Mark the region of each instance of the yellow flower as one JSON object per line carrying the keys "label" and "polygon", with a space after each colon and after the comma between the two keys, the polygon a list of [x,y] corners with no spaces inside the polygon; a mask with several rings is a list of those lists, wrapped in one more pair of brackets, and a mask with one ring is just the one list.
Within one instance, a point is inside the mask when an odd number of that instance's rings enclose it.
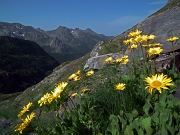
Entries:
{"label": "yellow flower", "polygon": [[155,47],[153,48],[149,48],[147,51],[147,52],[149,55],[149,56],[157,54],[160,54],[163,50],[163,49],[159,47]]}
{"label": "yellow flower", "polygon": [[127,64],[129,61],[129,59],[122,59],[121,63],[123,64]]}
{"label": "yellow flower", "polygon": [[41,107],[43,104],[51,103],[54,98],[53,98],[52,94],[47,93],[43,95],[44,96],[40,98],[42,99],[38,100],[38,105],[39,103]]}
{"label": "yellow flower", "polygon": [[80,70],[78,70],[75,74],[76,76],[80,76]]}
{"label": "yellow flower", "polygon": [[81,93],[86,93],[84,92],[91,90],[87,88],[83,88],[81,91]]}
{"label": "yellow flower", "polygon": [[134,36],[134,32],[130,32],[128,35],[128,37],[130,37]]}
{"label": "yellow flower", "polygon": [[94,75],[94,71],[92,70],[91,70],[87,72],[86,75],[87,76],[89,76]]}
{"label": "yellow flower", "polygon": [[127,59],[128,57],[128,55],[124,55],[124,56],[120,58],[122,59]]}
{"label": "yellow flower", "polygon": [[75,93],[71,94],[71,97],[75,97],[77,94],[78,93]]}
{"label": "yellow flower", "polygon": [[130,42],[130,40],[128,39],[126,40],[124,40],[123,43],[125,44],[129,44]]}
{"label": "yellow flower", "polygon": [[142,36],[140,35],[139,35],[135,37],[135,41],[138,42],[142,42],[143,40]]}
{"label": "yellow flower", "polygon": [[152,40],[156,38],[156,36],[152,34],[148,36],[148,40]]}
{"label": "yellow flower", "polygon": [[132,32],[131,32],[127,35],[130,37],[134,36],[133,37],[140,35],[142,32],[143,31],[137,30]]}
{"label": "yellow flower", "polygon": [[120,63],[122,60],[122,58],[119,58],[115,60],[116,63]]}
{"label": "yellow flower", "polygon": [[142,35],[142,41],[148,41],[149,38],[148,35]]}
{"label": "yellow flower", "polygon": [[109,57],[103,61],[106,63],[111,63],[113,60],[113,58],[111,57]]}
{"label": "yellow flower", "polygon": [[72,80],[77,81],[81,79],[80,74],[80,70],[77,71],[77,72],[73,74],[68,77],[68,80]]}
{"label": "yellow flower", "polygon": [[68,79],[69,80],[71,80],[75,78],[76,76],[76,74],[73,74],[69,76]]}
{"label": "yellow flower", "polygon": [[52,94],[55,99],[58,98],[60,98],[60,94],[62,93],[64,89],[68,84],[67,82],[60,82],[55,88],[53,92],[52,90]]}
{"label": "yellow flower", "polygon": [[80,76],[76,76],[75,78],[74,76],[74,80],[75,82],[80,80],[82,78]]}
{"label": "yellow flower", "polygon": [[30,115],[26,115],[28,116],[24,119],[22,119],[22,123],[21,124],[17,124],[15,128],[15,132],[18,131],[21,135],[22,133],[22,132],[31,122],[34,117],[36,117],[36,113],[32,112]]}
{"label": "yellow flower", "polygon": [[132,45],[127,48],[132,49],[137,49],[138,46],[135,44]]}
{"label": "yellow flower", "polygon": [[137,36],[141,34],[143,32],[139,30],[136,30],[135,32],[135,36]]}
{"label": "yellow flower", "polygon": [[130,43],[136,43],[136,42],[135,38],[130,38],[129,41],[130,39]]}
{"label": "yellow flower", "polygon": [[18,115],[18,118],[22,118],[21,117],[25,112],[29,111],[29,109],[33,104],[34,103],[30,102],[25,106],[23,108]]}
{"label": "yellow flower", "polygon": [[175,36],[171,38],[169,38],[165,41],[170,42],[171,42],[175,41],[179,39],[179,37]]}
{"label": "yellow flower", "polygon": [[174,84],[173,85],[172,80],[171,78],[167,78],[167,75],[163,75],[163,73],[161,74],[157,74],[150,76],[152,77],[147,77],[145,78],[145,82],[147,82],[145,89],[148,89],[149,93],[152,94],[153,89],[156,89],[160,92],[158,93],[162,93],[161,90],[162,89],[170,89],[166,86],[173,86]]}
{"label": "yellow flower", "polygon": [[119,83],[114,86],[115,90],[124,90],[125,89],[125,85],[127,85],[123,83]]}

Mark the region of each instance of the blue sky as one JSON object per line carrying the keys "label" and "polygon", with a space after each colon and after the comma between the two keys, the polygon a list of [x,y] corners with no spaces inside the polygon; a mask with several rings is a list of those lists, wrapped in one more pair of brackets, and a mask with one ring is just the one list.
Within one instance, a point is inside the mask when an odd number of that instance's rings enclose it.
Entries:
{"label": "blue sky", "polygon": [[120,34],[126,30],[130,28],[139,22],[143,20],[151,14],[158,10],[166,4],[168,0],[0,0],[0,21],[12,23],[14,22],[18,22],[24,25],[32,26],[36,28],[40,28],[44,30],[51,30],[56,29],[59,25],[64,26],[70,28],[78,28],[83,29],[90,28],[97,33],[102,34],[110,36],[115,36]]}

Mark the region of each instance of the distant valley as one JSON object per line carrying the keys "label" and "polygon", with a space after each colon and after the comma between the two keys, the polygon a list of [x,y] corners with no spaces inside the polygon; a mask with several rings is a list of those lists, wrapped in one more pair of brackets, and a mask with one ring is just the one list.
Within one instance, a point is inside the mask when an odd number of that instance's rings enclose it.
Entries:
{"label": "distant valley", "polygon": [[58,66],[59,64],[60,63],[53,58],[46,52],[36,43],[32,41],[9,37],[5,36],[1,36],[0,39],[0,93],[12,93],[20,91],[24,91],[27,87],[31,86],[37,83],[52,72],[54,68]]}

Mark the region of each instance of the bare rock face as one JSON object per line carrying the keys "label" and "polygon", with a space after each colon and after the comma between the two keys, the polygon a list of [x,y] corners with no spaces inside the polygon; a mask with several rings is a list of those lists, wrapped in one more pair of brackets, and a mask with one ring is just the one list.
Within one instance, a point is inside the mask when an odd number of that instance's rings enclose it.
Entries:
{"label": "bare rock face", "polygon": [[[139,29],[143,31],[143,33],[148,34],[153,34],[157,36],[153,42],[158,42],[163,44],[162,48],[164,49],[169,47],[170,45],[171,47],[171,43],[167,42],[166,41],[167,38],[174,36],[180,36],[180,22],[179,24],[180,16],[180,8],[178,7],[174,7],[170,9],[158,14],[159,15],[152,16],[139,23],[137,26],[137,29]],[[174,43],[176,44],[174,45],[179,45],[179,41],[178,41]]]}

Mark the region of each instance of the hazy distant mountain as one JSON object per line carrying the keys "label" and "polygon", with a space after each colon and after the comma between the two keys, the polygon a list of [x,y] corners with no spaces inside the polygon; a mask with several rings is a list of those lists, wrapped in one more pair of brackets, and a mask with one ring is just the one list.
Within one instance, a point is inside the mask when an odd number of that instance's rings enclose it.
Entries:
{"label": "hazy distant mountain", "polygon": [[37,83],[53,71],[53,69],[59,65],[59,63],[42,49],[39,45],[34,42],[28,40],[24,40],[5,36],[1,36],[0,39],[0,93],[10,93],[24,90],[28,87],[33,85]]}
{"label": "hazy distant mountain", "polygon": [[15,37],[36,42],[38,44],[48,53],[61,63],[65,61],[75,59],[83,55],[92,50],[95,45],[98,41],[110,39],[111,37],[96,33],[90,29],[82,30],[78,28],[72,29],[66,27],[60,26],[57,29],[49,31],[45,31],[39,28],[36,29],[31,26],[26,26],[19,23],[12,23],[0,22],[0,36],[6,36]]}

